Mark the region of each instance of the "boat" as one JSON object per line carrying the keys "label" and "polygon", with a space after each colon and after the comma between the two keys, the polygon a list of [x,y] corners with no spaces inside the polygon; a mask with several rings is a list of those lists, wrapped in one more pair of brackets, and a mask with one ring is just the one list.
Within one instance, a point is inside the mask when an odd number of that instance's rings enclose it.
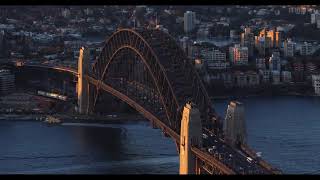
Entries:
{"label": "boat", "polygon": [[60,124],[61,122],[62,121],[58,118],[51,116],[47,116],[44,122],[46,122],[50,124]]}

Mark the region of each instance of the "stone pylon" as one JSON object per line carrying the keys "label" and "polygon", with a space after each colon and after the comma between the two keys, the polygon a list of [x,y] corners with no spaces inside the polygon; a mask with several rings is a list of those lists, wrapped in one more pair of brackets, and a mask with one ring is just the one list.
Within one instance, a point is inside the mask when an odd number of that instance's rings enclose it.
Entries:
{"label": "stone pylon", "polygon": [[83,48],[80,48],[78,63],[78,80],[77,87],[78,107],[78,113],[81,114],[88,114],[89,112],[89,84],[86,78],[84,77],[88,74],[89,70],[89,52],[88,48],[87,48],[81,47]]}
{"label": "stone pylon", "polygon": [[183,112],[181,123],[180,140],[180,174],[195,174],[197,173],[196,166],[196,157],[191,151],[191,146],[195,146],[200,147],[202,146],[202,125],[199,110],[194,107],[193,108],[191,103],[187,103],[184,107]]}

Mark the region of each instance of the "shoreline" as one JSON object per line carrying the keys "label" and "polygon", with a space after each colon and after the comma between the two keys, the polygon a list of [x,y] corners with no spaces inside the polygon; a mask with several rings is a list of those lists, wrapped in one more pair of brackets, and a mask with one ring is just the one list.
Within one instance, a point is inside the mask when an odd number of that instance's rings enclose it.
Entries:
{"label": "shoreline", "polygon": [[233,95],[217,96],[210,96],[210,99],[213,100],[225,100],[235,98],[241,98],[258,97],[276,97],[274,96],[283,97],[287,96],[300,97],[320,97],[320,95],[311,94],[307,94],[297,93],[291,92],[293,93],[281,94],[262,94],[258,95],[254,94],[250,95]]}
{"label": "shoreline", "polygon": [[0,121],[25,121],[42,122],[48,124],[50,124],[45,122],[46,117],[51,116],[58,117],[61,121],[61,123],[92,123],[111,124],[115,124],[127,122],[133,122],[146,121],[146,120],[143,116],[134,114],[135,115],[118,115],[120,116],[109,118],[111,117],[103,117],[91,116],[93,117],[85,116],[87,117],[76,115],[71,116],[69,115],[64,115],[58,114],[54,115],[46,114],[31,114],[33,115],[27,114],[0,114]]}

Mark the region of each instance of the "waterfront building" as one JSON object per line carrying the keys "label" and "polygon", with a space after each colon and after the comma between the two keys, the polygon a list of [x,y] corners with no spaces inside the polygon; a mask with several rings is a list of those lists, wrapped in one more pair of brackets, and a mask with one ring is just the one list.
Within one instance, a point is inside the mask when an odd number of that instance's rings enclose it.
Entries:
{"label": "waterfront building", "polygon": [[314,91],[316,95],[320,95],[320,75],[312,75],[312,86],[314,87]]}
{"label": "waterfront building", "polygon": [[296,61],[298,62],[294,62],[292,66],[293,66],[292,76],[294,81],[296,82],[300,82],[304,81],[304,66],[302,62],[300,61]]}
{"label": "waterfront building", "polygon": [[290,83],[292,79],[291,74],[291,72],[289,71],[282,71],[281,74],[281,81],[284,83]]}
{"label": "waterfront building", "polygon": [[268,70],[259,70],[259,75],[261,76],[260,80],[261,78],[261,83],[262,83],[266,84],[270,82],[270,78],[271,72]]}
{"label": "waterfront building", "polygon": [[222,73],[222,78],[224,86],[224,87],[229,88],[233,87],[234,83],[233,82],[233,78],[232,73],[228,72],[224,72],[226,73]]}
{"label": "waterfront building", "polygon": [[226,141],[232,146],[236,146],[240,144],[246,144],[247,137],[245,120],[245,116],[244,108],[243,104],[237,101],[231,101],[229,105],[228,106],[226,116],[224,121],[224,125],[223,127]]}
{"label": "waterfront building", "polygon": [[247,77],[248,83],[247,81],[248,86],[253,87],[258,86],[260,81],[259,76],[256,72],[252,71],[248,71],[247,73]]}
{"label": "waterfront building", "polygon": [[190,33],[193,29],[194,31],[195,26],[196,16],[195,12],[190,11],[186,11],[184,14],[184,32],[186,33]]}
{"label": "waterfront building", "polygon": [[242,88],[247,86],[247,76],[244,72],[238,71],[237,70],[234,74],[237,87],[238,87]]}
{"label": "waterfront building", "polygon": [[272,84],[279,84],[280,82],[280,71],[278,71],[274,70],[273,72],[272,70]]}
{"label": "waterfront building", "polygon": [[1,69],[0,72],[0,94],[7,94],[13,92],[13,91],[15,87],[15,78],[14,74],[12,74],[9,70],[3,69]]}

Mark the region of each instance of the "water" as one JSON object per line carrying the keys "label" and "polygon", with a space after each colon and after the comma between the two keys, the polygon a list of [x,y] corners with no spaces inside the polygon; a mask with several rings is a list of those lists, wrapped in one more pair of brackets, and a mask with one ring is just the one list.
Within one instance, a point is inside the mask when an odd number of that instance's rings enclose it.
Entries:
{"label": "water", "polygon": [[[0,121],[0,173],[46,174],[70,174],[74,173],[93,174],[127,174],[156,173],[177,174],[179,170],[179,160],[174,142],[169,138],[165,138],[159,129],[152,129],[149,122],[141,121],[118,124],[76,124],[66,123],[61,126],[51,126],[38,122],[20,122]],[[249,144],[257,151],[262,152],[262,156],[271,164],[281,169],[286,173],[310,173],[320,171],[320,144],[319,140],[320,132],[320,120],[318,116],[320,105],[320,98],[294,97],[276,97],[270,98],[259,97],[242,99],[246,109],[246,116]],[[225,109],[229,101],[225,100],[215,102],[216,109],[221,115],[225,114]]]}

